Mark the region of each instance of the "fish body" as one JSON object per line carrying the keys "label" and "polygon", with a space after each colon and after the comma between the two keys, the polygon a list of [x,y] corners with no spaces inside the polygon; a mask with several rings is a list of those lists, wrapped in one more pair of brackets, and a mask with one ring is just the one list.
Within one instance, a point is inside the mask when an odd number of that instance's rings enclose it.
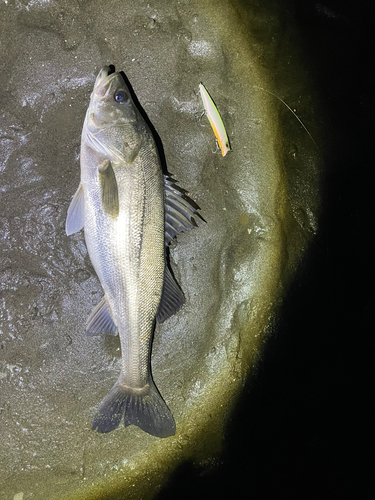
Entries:
{"label": "fish body", "polygon": [[93,428],[101,432],[108,432],[116,428],[124,417],[125,426],[135,424],[152,435],[166,437],[175,434],[175,423],[171,412],[159,393],[152,379],[150,362],[152,338],[156,320],[163,321],[180,309],[184,302],[184,297],[166,265],[166,247],[175,235],[195,225],[193,217],[195,211],[168,177],[163,176],[157,148],[151,132],[133,101],[121,73],[111,71],[109,67],[104,67],[96,79],[83,127],[81,146],[81,182],[69,208],[66,226],[67,234],[75,232],[83,227],[89,256],[103,288],[104,296],[89,317],[86,328],[87,335],[119,333],[122,352],[121,373],[116,383],[100,405],[94,417]]}

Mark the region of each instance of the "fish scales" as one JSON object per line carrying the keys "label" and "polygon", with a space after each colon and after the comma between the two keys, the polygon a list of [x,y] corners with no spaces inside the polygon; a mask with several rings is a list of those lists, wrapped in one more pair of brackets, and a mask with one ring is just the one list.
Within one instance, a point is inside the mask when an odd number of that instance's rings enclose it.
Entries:
{"label": "fish scales", "polygon": [[[146,153],[150,144],[146,144],[132,164],[131,169],[125,164],[114,165],[118,187],[119,215],[115,220],[100,209],[101,200],[97,180],[92,189],[88,190],[88,198],[84,204],[91,208],[85,212],[85,237],[90,257],[109,302],[115,321],[120,333],[123,350],[122,372],[121,379],[125,386],[143,388],[148,382],[147,358],[153,323],[161,296],[164,274],[164,214],[162,173],[154,155],[154,161],[147,161],[151,155]],[[95,174],[103,160],[99,158],[99,162],[91,163]]]}
{"label": "fish scales", "polygon": [[[122,75],[104,67],[97,77],[82,131],[81,156],[81,183],[69,207],[66,228],[67,234],[71,234],[84,227],[85,239],[90,258],[104,291],[104,298],[94,309],[87,322],[87,335],[119,332],[122,352],[121,373],[116,383],[101,403],[94,417],[93,428],[101,432],[108,432],[118,427],[123,417],[125,426],[135,424],[150,434],[160,437],[167,437],[175,433],[175,424],[172,414],[154,384],[151,373],[150,357],[155,320],[163,321],[179,310],[184,302],[184,297],[166,265],[165,247],[175,235],[196,225],[193,217],[196,211],[173,185],[171,180],[163,176],[158,153],[152,134],[132,100]],[[183,217],[183,225],[174,217],[166,229],[165,212],[172,209]]]}

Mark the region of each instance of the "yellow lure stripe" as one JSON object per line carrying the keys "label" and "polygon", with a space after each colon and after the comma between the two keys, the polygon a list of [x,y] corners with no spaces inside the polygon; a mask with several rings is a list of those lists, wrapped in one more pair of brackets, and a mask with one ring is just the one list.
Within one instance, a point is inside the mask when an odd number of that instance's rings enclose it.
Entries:
{"label": "yellow lure stripe", "polygon": [[214,103],[208,92],[202,83],[200,83],[199,88],[202,101],[208,118],[217,140],[223,156],[224,157],[231,149],[229,141],[223,122],[215,104]]}

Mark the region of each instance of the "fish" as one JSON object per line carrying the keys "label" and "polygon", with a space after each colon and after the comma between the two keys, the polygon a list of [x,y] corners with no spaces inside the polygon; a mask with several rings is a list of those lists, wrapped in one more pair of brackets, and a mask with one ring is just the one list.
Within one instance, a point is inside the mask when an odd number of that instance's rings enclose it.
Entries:
{"label": "fish", "polygon": [[205,112],[208,118],[215,135],[223,157],[231,150],[229,139],[221,117],[215,104],[214,103],[207,90],[201,82],[199,85],[199,89],[202,101],[204,106]]}
{"label": "fish", "polygon": [[80,183],[68,209],[65,234],[70,235],[83,228],[88,253],[104,292],[103,298],[94,308],[87,321],[86,335],[119,334],[121,346],[121,369],[119,377],[94,414],[92,429],[102,433],[110,432],[117,428],[123,420],[125,426],[135,425],[153,436],[164,438],[174,435],[176,430],[174,417],[155,385],[151,370],[151,355],[152,341],[156,322],[161,323],[180,310],[185,301],[184,295],[171,272],[167,260],[167,247],[176,235],[197,226],[195,219],[199,208],[176,183],[172,177],[163,174],[159,153],[152,132],[135,104],[123,73],[115,71],[115,66],[106,66],[100,70],[94,85],[82,130],[80,158]]}

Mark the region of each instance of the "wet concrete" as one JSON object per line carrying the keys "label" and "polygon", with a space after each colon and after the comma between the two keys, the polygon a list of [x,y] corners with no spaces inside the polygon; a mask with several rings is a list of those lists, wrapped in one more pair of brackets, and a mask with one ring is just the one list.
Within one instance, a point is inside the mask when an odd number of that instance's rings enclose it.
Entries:
{"label": "wet concrete", "polygon": [[[258,43],[248,26],[280,29],[274,17],[265,25],[266,9],[250,19],[228,1],[219,9],[209,2],[149,3],[145,2],[9,1],[0,3],[1,70],[0,259],[0,386],[0,499],[12,499],[21,492],[24,498],[150,498],[177,464],[186,459],[198,461],[215,455],[220,448],[224,423],[265,341],[265,332],[294,270],[317,227],[317,151],[314,143],[290,111],[268,91],[274,90],[270,68],[264,68]],[[154,378],[177,422],[177,435],[161,441],[132,426],[103,436],[91,431],[93,411],[119,375],[120,347],[118,338],[85,338],[84,327],[88,314],[103,294],[89,260],[82,232],[68,238],[64,229],[67,208],[79,181],[79,153],[81,129],[94,79],[100,67],[110,63],[125,71],[140,102],[162,140],[168,169],[199,205],[206,222],[178,239],[171,247],[172,266],[188,300],[182,311],[156,329],[152,362]],[[195,93],[201,80],[212,95],[224,119],[233,150],[224,158],[215,153],[214,136],[206,118],[198,119],[203,106]],[[294,99],[301,87],[294,83],[288,98]],[[303,106],[312,106],[306,97]]]}

